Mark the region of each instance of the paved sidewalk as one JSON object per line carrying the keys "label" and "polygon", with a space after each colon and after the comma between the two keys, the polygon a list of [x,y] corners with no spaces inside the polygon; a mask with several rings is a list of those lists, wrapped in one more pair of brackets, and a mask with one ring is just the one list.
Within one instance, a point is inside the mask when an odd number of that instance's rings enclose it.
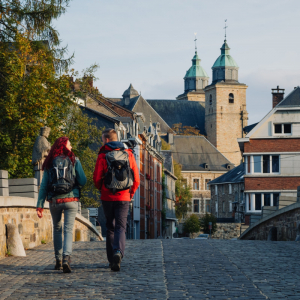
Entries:
{"label": "paved sidewalk", "polygon": [[120,272],[112,272],[108,267],[105,251],[105,242],[74,242],[72,260],[73,273],[65,274],[60,271],[54,271],[54,257],[52,245],[42,245],[32,250],[28,250],[26,258],[9,257],[0,260],[0,299],[253,299],[257,300],[264,299],[276,300],[281,299],[300,299],[300,276],[299,267],[300,243],[289,242],[233,241],[217,240],[145,240],[127,241],[126,256],[123,261]]}

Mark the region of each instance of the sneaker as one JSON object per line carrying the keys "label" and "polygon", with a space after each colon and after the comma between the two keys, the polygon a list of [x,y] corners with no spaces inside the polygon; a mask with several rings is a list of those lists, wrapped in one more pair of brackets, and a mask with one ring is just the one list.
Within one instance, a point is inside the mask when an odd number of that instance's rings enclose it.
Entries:
{"label": "sneaker", "polygon": [[111,270],[115,271],[119,271],[120,269],[121,262],[122,258],[122,255],[120,251],[118,250],[114,253],[112,265],[111,268]]}
{"label": "sneaker", "polygon": [[63,263],[62,265],[64,274],[65,273],[71,273],[71,269],[70,265],[71,261],[70,256],[64,256],[63,259]]}
{"label": "sneaker", "polygon": [[54,269],[57,270],[62,270],[63,269],[62,264],[62,260],[58,259],[56,259],[56,264]]}

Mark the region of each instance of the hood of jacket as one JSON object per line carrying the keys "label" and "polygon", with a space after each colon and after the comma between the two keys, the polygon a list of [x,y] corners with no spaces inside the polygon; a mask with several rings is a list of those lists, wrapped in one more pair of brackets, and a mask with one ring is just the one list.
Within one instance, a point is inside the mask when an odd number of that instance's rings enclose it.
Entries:
{"label": "hood of jacket", "polygon": [[99,153],[101,153],[105,151],[120,150],[125,150],[124,144],[122,142],[116,141],[111,142],[107,143],[101,147]]}

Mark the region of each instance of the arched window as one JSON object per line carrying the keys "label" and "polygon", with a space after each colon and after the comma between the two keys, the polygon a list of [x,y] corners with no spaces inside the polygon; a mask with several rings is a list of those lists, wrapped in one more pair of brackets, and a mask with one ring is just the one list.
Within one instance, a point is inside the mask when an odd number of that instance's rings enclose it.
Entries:
{"label": "arched window", "polygon": [[234,103],[234,97],[233,93],[230,93],[229,96],[229,103]]}
{"label": "arched window", "polygon": [[212,95],[210,93],[209,104],[212,105]]}

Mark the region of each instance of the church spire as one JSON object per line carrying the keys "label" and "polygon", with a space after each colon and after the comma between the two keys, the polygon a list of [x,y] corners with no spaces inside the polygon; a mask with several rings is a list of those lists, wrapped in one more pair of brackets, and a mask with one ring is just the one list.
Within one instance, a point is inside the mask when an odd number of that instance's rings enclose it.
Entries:
{"label": "church spire", "polygon": [[197,54],[197,32],[194,33],[195,37],[195,41],[194,39],[195,43],[195,54]]}
{"label": "church spire", "polygon": [[225,21],[225,28],[224,26],[225,32],[225,37],[224,42],[226,42],[226,29],[228,28],[227,23],[227,18]]}

